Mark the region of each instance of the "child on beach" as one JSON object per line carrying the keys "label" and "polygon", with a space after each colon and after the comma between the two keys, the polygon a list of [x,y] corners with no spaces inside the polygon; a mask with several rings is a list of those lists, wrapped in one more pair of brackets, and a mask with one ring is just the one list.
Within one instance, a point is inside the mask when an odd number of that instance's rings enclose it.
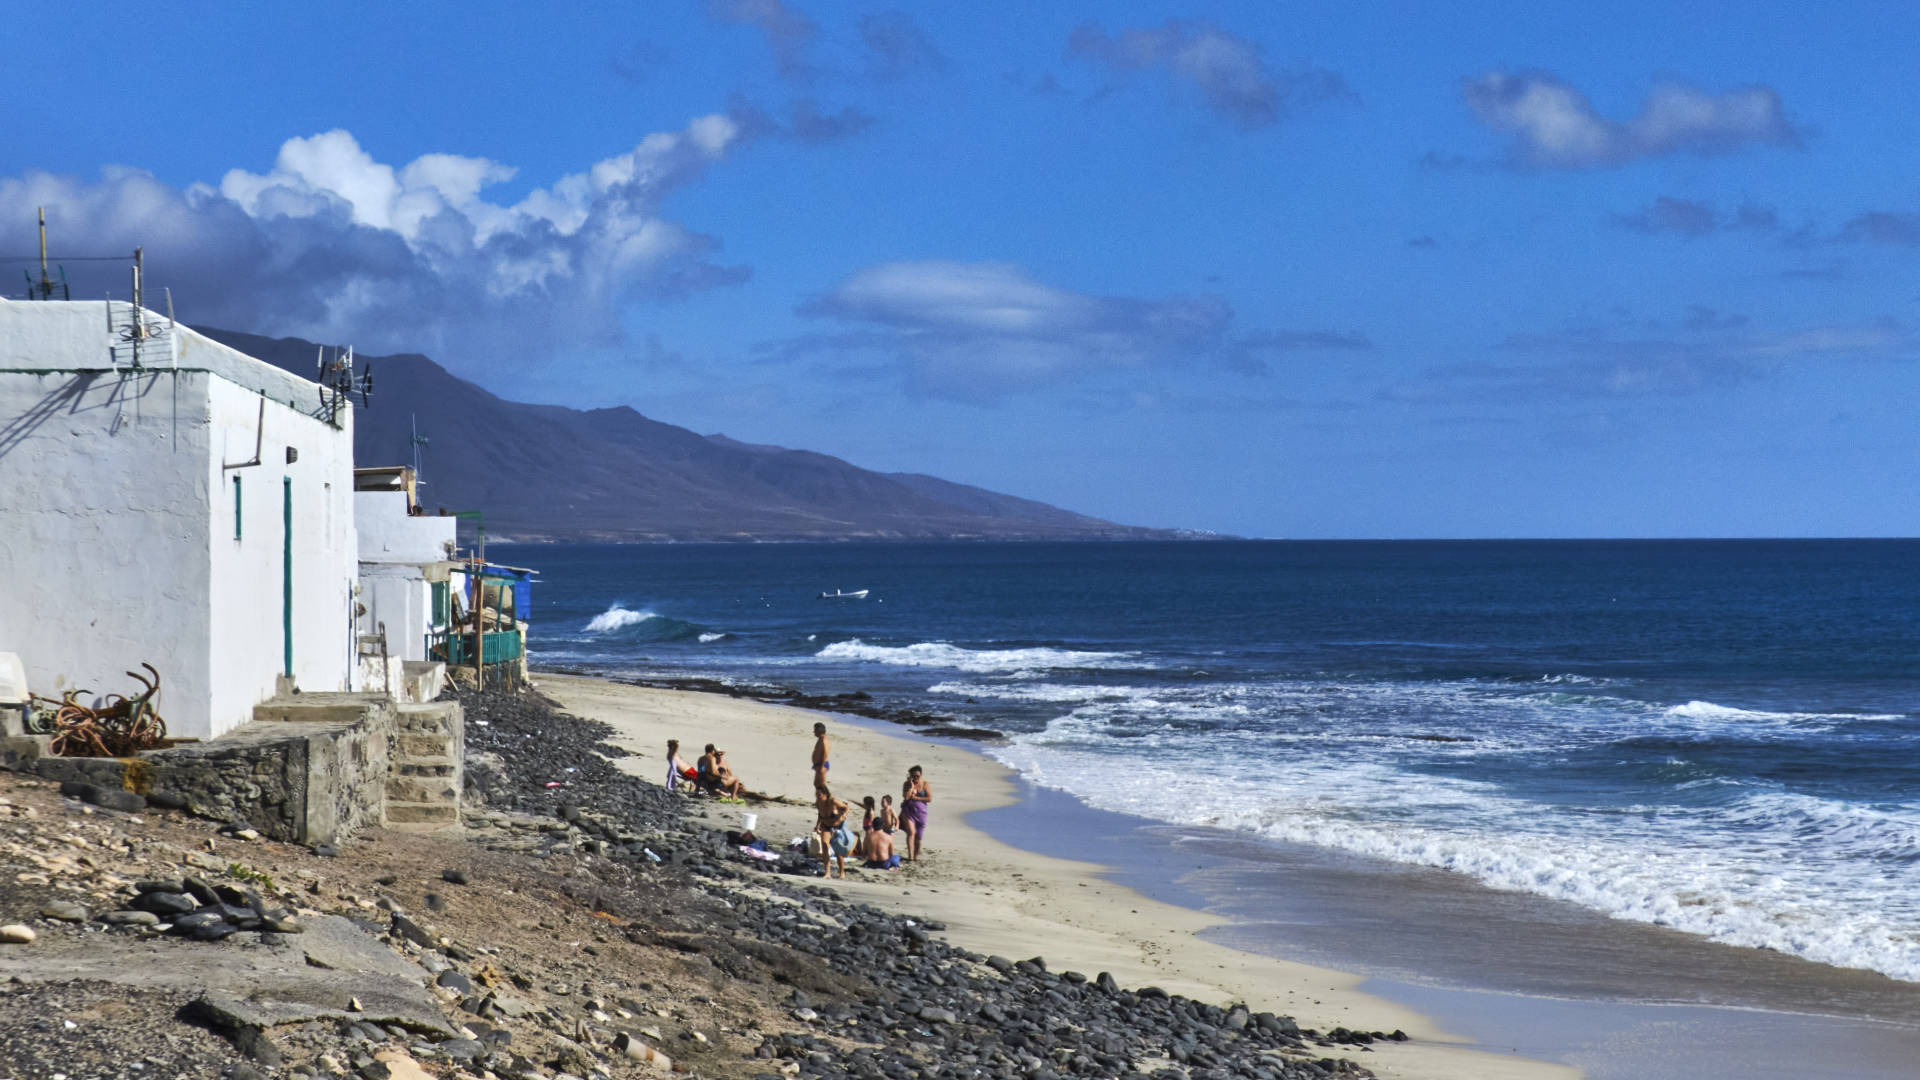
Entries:
{"label": "child on beach", "polygon": [[919,764],[909,768],[906,781],[903,785],[900,815],[902,828],[906,831],[907,843],[906,861],[920,861],[924,833],[927,825],[928,809],[931,799],[930,786],[923,777],[923,770]]}
{"label": "child on beach", "polygon": [[887,833],[890,841],[892,833],[900,827],[900,819],[893,806],[893,797],[889,794],[882,796],[878,820],[881,829]]}

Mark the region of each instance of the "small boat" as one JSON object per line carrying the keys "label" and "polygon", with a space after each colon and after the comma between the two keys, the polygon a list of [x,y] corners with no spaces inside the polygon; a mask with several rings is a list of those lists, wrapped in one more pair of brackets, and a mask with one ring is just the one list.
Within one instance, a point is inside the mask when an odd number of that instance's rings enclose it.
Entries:
{"label": "small boat", "polygon": [[818,596],[822,599],[863,599],[867,597],[869,590],[863,589],[848,591],[837,589],[832,592],[821,592]]}

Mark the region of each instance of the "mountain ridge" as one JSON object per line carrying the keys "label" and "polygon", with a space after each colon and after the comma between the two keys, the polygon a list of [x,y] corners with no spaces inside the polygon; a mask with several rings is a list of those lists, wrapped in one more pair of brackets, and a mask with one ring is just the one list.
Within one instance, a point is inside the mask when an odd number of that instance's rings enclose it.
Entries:
{"label": "mountain ridge", "polygon": [[[361,358],[375,371],[374,403],[355,415],[355,459],[361,467],[412,462],[410,417],[432,441],[423,455],[421,504],[432,509],[481,509],[490,536],[527,541],[602,541],[625,542],[868,540],[1147,540],[1187,538],[1195,534],[1118,524],[1027,499],[918,473],[875,472],[815,451],[746,442],[722,434],[706,435],[653,419],[626,405],[585,409],[507,401],[418,353]],[[297,375],[313,378],[318,347],[314,342],[196,326],[203,334]]]}

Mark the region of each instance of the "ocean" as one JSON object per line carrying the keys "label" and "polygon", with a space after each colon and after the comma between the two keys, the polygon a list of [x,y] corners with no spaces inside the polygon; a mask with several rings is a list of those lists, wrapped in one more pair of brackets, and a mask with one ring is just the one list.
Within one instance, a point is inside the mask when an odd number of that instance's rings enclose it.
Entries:
{"label": "ocean", "polygon": [[[1456,872],[1493,888],[1533,894],[1722,941],[1920,982],[1920,541],[1221,542],[1151,544],[498,545],[497,559],[540,569],[529,645],[535,666],[650,679],[706,678],[825,694],[866,691],[879,703],[935,711],[1008,735],[983,749],[1030,780],[1100,809]],[[865,599],[821,599],[836,589],[869,590]]]}

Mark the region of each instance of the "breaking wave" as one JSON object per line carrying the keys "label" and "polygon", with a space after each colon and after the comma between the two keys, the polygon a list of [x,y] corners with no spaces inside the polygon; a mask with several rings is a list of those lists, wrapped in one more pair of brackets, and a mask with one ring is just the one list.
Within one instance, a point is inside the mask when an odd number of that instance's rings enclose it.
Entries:
{"label": "breaking wave", "polygon": [[855,638],[828,645],[814,655],[821,660],[869,662],[900,666],[944,668],[978,674],[1007,674],[1050,670],[1147,668],[1153,665],[1137,661],[1135,653],[1068,650],[1046,647],[988,650],[967,649],[944,642],[926,642],[905,646],[884,646],[870,645]]}

